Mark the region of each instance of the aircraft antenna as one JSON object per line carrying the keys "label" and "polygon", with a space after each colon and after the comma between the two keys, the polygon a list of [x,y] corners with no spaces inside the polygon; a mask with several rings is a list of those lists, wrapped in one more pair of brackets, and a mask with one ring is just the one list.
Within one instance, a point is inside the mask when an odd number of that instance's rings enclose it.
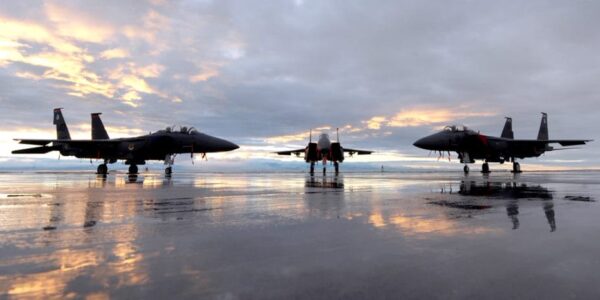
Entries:
{"label": "aircraft antenna", "polygon": [[312,141],[312,129],[310,129],[309,134],[309,143],[313,142]]}
{"label": "aircraft antenna", "polygon": [[337,141],[339,144],[339,128],[336,128],[336,137],[337,135],[336,139],[337,137]]}

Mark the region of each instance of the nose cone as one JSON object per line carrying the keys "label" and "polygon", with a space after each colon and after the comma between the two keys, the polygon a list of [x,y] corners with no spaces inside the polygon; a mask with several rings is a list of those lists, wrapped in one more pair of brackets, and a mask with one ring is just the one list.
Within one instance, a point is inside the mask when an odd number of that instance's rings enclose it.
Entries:
{"label": "nose cone", "polygon": [[237,149],[240,147],[236,144],[225,140],[223,140],[222,149],[225,149],[222,151],[232,151]]}
{"label": "nose cone", "polygon": [[437,144],[437,139],[433,136],[429,136],[422,138],[413,143],[413,145],[419,148],[429,150],[436,150]]}
{"label": "nose cone", "polygon": [[224,151],[231,151],[239,148],[239,146],[229,141],[222,139],[218,138],[214,138],[214,142],[213,140],[214,145],[213,146],[217,152]]}
{"label": "nose cone", "polygon": [[239,148],[239,146],[229,141],[211,136],[204,134],[196,134],[195,148],[196,152],[218,152],[231,151]]}

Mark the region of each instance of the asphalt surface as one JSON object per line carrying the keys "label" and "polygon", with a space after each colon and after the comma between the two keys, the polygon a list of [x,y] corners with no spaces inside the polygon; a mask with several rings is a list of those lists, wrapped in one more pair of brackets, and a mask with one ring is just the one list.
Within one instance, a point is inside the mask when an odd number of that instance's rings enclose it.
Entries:
{"label": "asphalt surface", "polygon": [[111,174],[104,179],[90,173],[0,173],[0,297],[71,298],[149,298],[284,299],[381,298],[464,299],[510,298],[599,299],[600,293],[600,172],[525,173],[516,176],[510,173],[472,174],[466,177],[459,173],[355,173],[338,176],[309,176],[302,174],[175,174],[169,179],[160,174],[144,173],[134,179],[122,174]]}

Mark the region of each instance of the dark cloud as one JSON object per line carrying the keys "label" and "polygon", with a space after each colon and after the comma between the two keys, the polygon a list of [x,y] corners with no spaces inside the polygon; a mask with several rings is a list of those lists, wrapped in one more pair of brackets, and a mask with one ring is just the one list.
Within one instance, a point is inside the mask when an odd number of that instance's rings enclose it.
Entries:
{"label": "dark cloud", "polygon": [[[52,107],[64,106],[67,119],[75,124],[88,122],[89,112],[103,111],[112,125],[154,130],[172,124],[191,124],[207,132],[228,137],[241,144],[258,144],[266,137],[300,133],[322,125],[365,127],[365,122],[375,116],[391,118],[402,110],[422,107],[496,113],[492,116],[458,117],[447,122],[464,123],[489,134],[500,134],[505,114],[513,117],[516,137],[535,138],[541,110],[550,113],[550,135],[559,138],[595,138],[594,128],[599,110],[600,88],[596,82],[600,74],[599,3],[591,1],[509,1],[487,2],[460,1],[306,1],[170,1],[153,3],[112,1],[88,2],[72,1],[28,3],[13,2],[0,8],[0,17],[36,23],[55,33],[65,26],[48,17],[49,7],[61,12],[80,12],[89,18],[88,22],[106,30],[108,36],[100,42],[79,40],[75,37],[64,37],[95,58],[84,65],[102,81],[117,86],[121,81],[110,76],[121,65],[121,74],[132,74],[145,80],[152,92],[137,91],[140,97],[135,108],[122,99],[134,88],[121,85],[111,98],[94,92],[79,98],[68,94],[67,83],[54,79],[35,79],[16,77],[19,72],[44,73],[44,69],[24,62],[0,63],[0,115],[7,129],[17,126],[50,127],[49,114]],[[382,151],[394,150],[409,154],[423,153],[411,145],[417,137],[430,133],[437,124],[423,124],[412,127],[389,127],[344,134],[345,141]],[[584,149],[549,154],[555,159],[582,158],[591,165],[600,165],[595,155],[599,148],[593,143]],[[116,48],[127,50],[127,57],[104,60],[99,57],[102,51]],[[143,77],[138,69],[155,64],[162,67],[158,75]]]}

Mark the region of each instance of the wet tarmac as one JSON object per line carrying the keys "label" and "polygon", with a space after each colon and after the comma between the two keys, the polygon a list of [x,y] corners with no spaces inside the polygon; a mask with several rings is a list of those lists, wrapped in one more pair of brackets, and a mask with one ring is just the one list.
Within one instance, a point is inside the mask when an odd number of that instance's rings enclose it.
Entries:
{"label": "wet tarmac", "polygon": [[111,174],[105,179],[86,173],[0,173],[0,297],[71,298],[143,298],[290,299],[374,298],[469,299],[505,298],[599,299],[600,293],[600,172],[562,172],[558,173],[493,173],[487,177],[475,173],[466,177],[459,173],[430,174],[346,174],[342,176],[310,177],[303,174],[175,174],[170,180],[158,173],[129,178],[123,174]]}

